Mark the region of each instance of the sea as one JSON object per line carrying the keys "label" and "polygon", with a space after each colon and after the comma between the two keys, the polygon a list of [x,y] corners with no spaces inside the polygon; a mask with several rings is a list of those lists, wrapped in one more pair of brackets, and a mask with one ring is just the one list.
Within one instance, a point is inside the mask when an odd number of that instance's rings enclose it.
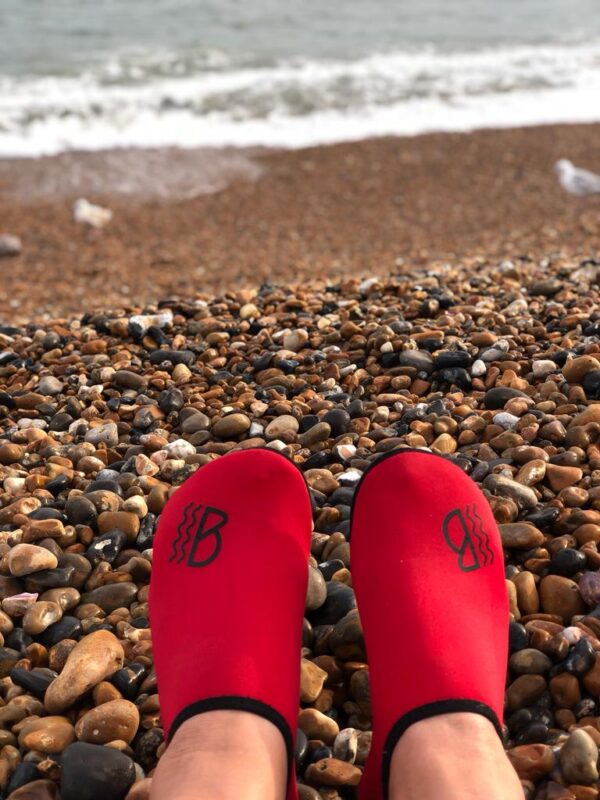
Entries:
{"label": "sea", "polygon": [[275,146],[292,148],[377,136],[600,120],[600,0],[149,0],[0,0],[0,156],[40,156],[76,150],[141,147]]}

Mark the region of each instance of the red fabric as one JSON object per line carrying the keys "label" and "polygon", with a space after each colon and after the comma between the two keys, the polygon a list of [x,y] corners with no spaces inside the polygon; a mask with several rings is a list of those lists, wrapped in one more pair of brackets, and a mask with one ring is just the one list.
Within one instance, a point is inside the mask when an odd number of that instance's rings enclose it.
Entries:
{"label": "red fabric", "polygon": [[[300,471],[282,455],[265,449],[234,452],[199,469],[171,498],[162,512],[154,544],[150,604],[154,658],[160,695],[162,721],[167,735],[177,715],[190,704],[213,697],[242,696],[265,703],[284,717],[295,738],[299,700],[301,632],[306,591],[308,557],[311,534],[311,507],[308,491]],[[296,797],[293,767],[288,797]]]}
{"label": "red fabric", "polygon": [[383,747],[392,728],[402,716],[424,705],[439,701],[464,699],[487,704],[502,721],[508,639],[508,607],[500,535],[487,500],[469,477],[446,459],[426,452],[406,450],[384,458],[365,474],[354,499],[351,538],[352,576],[368,654],[373,717],[373,744],[359,793],[360,800],[378,800],[388,794],[382,776]]}

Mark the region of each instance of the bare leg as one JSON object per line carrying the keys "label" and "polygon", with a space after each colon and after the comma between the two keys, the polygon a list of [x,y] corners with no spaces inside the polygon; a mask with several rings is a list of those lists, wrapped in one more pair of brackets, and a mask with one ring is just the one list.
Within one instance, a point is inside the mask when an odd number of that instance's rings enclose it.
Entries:
{"label": "bare leg", "polygon": [[284,800],[286,792],[287,758],[282,735],[274,725],[260,716],[241,711],[213,711],[196,716],[185,722],[177,731],[171,743],[157,766],[151,789],[151,800],[262,800]]}
{"label": "bare leg", "polygon": [[481,715],[466,713],[455,713],[432,717],[412,725],[401,737],[392,754],[390,778],[390,800],[484,800],[523,800],[524,794],[519,779],[505,754],[500,740],[492,724]]}

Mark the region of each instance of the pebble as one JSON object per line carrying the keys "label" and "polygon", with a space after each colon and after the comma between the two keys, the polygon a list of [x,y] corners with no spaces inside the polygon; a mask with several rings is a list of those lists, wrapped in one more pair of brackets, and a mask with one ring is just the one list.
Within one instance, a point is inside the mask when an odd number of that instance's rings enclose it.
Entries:
{"label": "pebble", "polygon": [[12,575],[19,577],[25,576],[43,570],[56,568],[58,564],[58,559],[51,551],[43,547],[30,544],[18,544],[10,550],[8,558],[8,566]]}
{"label": "pebble", "polygon": [[363,772],[357,767],[350,764],[334,758],[327,758],[310,765],[306,772],[306,779],[316,786],[330,786],[334,787],[351,786],[358,786]]}
{"label": "pebble", "polygon": [[319,696],[328,677],[328,673],[312,662],[306,659],[301,659],[300,695],[302,703],[314,703]]}
{"label": "pebble", "polygon": [[566,780],[570,783],[588,785],[599,779],[599,775],[597,767],[598,753],[598,747],[590,735],[583,730],[579,729],[573,731],[560,751],[559,757],[561,770]]}
{"label": "pebble", "polygon": [[250,420],[246,415],[239,413],[233,413],[217,419],[213,425],[212,430],[215,435],[223,439],[236,438],[242,435],[249,429],[251,424]]}
{"label": "pebble", "polygon": [[70,707],[84,694],[103,680],[112,675],[123,666],[124,653],[122,645],[112,632],[102,630],[90,634],[81,640],[70,653],[60,674],[48,688],[44,701],[47,710],[51,713],[57,713]]}
{"label": "pebble", "polygon": [[136,775],[134,763],[130,757],[112,748],[81,742],[75,742],[65,749],[61,758],[61,800],[122,800],[135,781]]}
{"label": "pebble", "polygon": [[515,523],[506,523],[499,526],[503,546],[506,548],[525,549],[529,549],[541,545],[544,540],[543,533],[533,525],[525,522],[519,522]]}
{"label": "pebble", "polygon": [[75,732],[71,723],[66,717],[58,716],[46,716],[26,722],[20,730],[19,735],[19,745],[28,749],[48,754],[60,753],[75,740]]}
{"label": "pebble", "polygon": [[[513,619],[509,625],[508,750],[551,747],[556,762],[572,728],[598,718],[600,614],[600,555],[600,344],[597,340],[597,269],[556,259],[542,265],[533,261],[478,267],[433,271],[409,282],[404,278],[340,279],[334,288],[324,282],[293,288],[266,284],[258,291],[230,290],[220,298],[166,300],[160,304],[125,309],[82,314],[78,320],[43,321],[25,330],[3,327],[0,333],[0,596],[1,742],[17,749],[19,758],[39,761],[40,752],[19,741],[26,703],[31,721],[62,714],[92,748],[108,751],[90,731],[115,702],[127,731],[115,734],[138,779],[151,774],[164,749],[147,607],[154,532],[169,495],[195,470],[233,449],[265,444],[284,453],[302,470],[312,491],[314,527],[303,633],[301,726],[319,742],[309,744],[297,767],[299,781],[311,800],[318,785],[325,800],[352,795],[351,783],[328,787],[308,780],[307,770],[324,759],[363,767],[371,739],[368,667],[363,632],[355,605],[347,541],[354,488],[376,455],[407,445],[451,456],[481,487],[501,528]],[[532,799],[587,798],[594,785],[568,783],[544,750],[529,749],[520,754],[522,779]],[[72,654],[98,633],[114,637],[120,649],[104,671],[101,655],[73,670]],[[6,790],[47,779],[46,768],[23,759]],[[49,564],[21,575],[23,545],[38,547]],[[69,705],[46,711],[39,704],[58,692]],[[0,749],[0,779],[9,755]]]}
{"label": "pebble", "polygon": [[550,614],[554,614],[564,619],[568,623],[574,615],[585,613],[585,605],[581,596],[577,583],[566,577],[555,575],[547,575],[540,581],[540,598],[543,611]]}
{"label": "pebble", "polygon": [[129,744],[137,733],[140,721],[140,714],[135,704],[127,700],[116,699],[101,704],[80,717],[75,726],[75,734],[80,741],[96,744],[107,744],[115,740],[123,741]]}
{"label": "pebble", "polygon": [[0,258],[7,257],[12,257],[20,255],[22,248],[22,243],[19,237],[11,234],[0,234]]}

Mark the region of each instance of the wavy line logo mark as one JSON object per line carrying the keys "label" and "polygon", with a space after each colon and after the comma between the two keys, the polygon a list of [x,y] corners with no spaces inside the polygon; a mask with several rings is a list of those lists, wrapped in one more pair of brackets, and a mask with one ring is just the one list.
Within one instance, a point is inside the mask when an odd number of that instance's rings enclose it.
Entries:
{"label": "wavy line logo mark", "polygon": [[191,503],[184,507],[183,517],[177,528],[177,534],[173,542],[172,553],[169,559],[169,563],[182,564],[187,558],[186,565],[193,567],[204,567],[213,562],[219,554],[222,546],[221,530],[228,521],[228,516],[225,512],[210,506],[196,505]]}
{"label": "wavy line logo mark", "polygon": [[458,556],[458,567],[466,573],[494,563],[494,553],[490,545],[489,536],[483,527],[483,523],[477,511],[475,504],[471,506],[467,505],[464,511],[458,508],[451,511],[447,514],[443,522],[443,534],[446,542],[449,546]]}

